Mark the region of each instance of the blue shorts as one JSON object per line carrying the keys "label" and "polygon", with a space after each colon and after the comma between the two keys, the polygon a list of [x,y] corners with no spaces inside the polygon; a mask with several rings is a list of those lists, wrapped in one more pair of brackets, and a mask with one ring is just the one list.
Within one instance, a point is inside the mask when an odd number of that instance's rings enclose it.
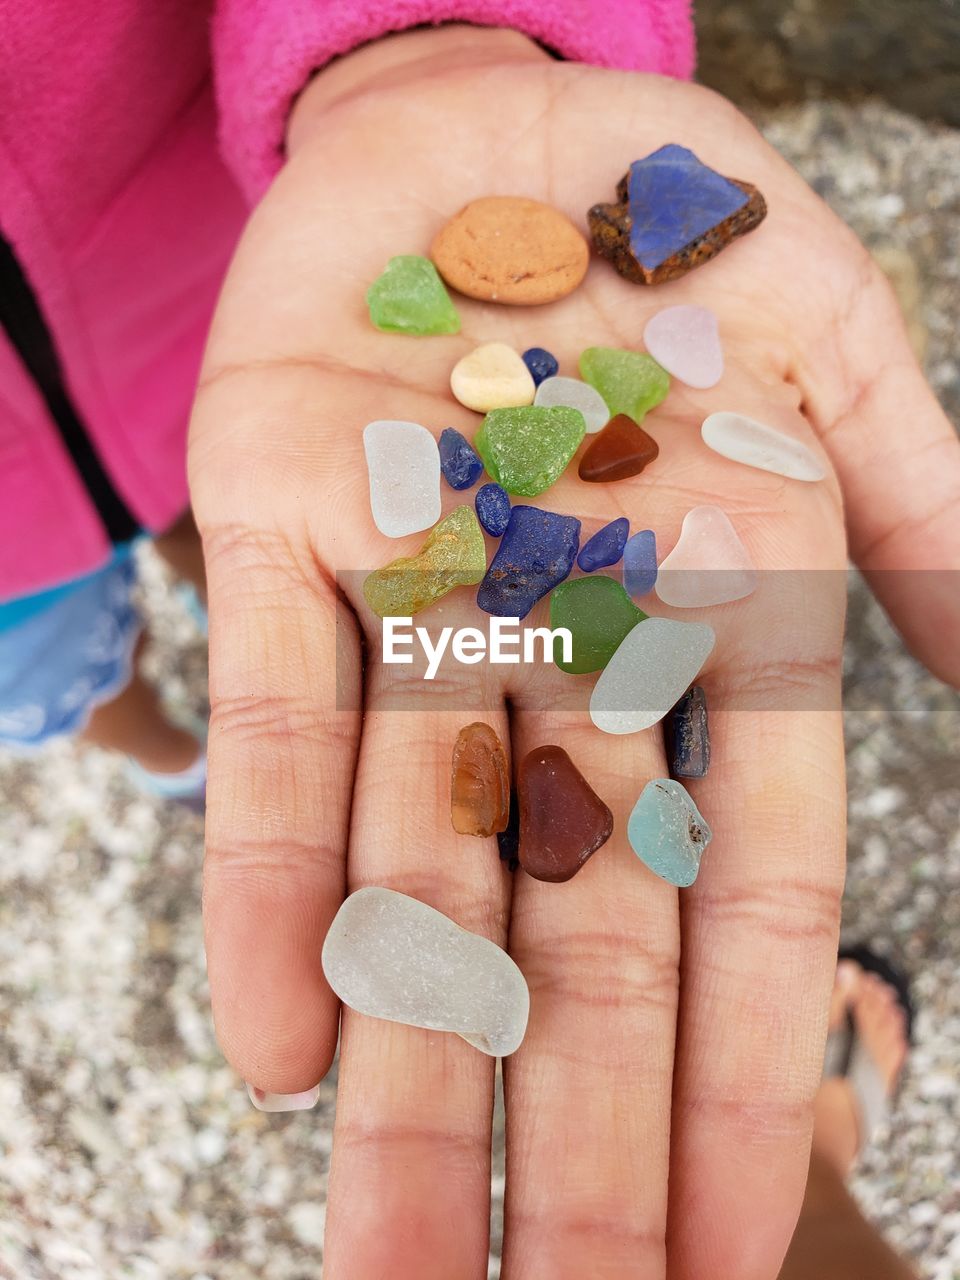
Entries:
{"label": "blue shorts", "polygon": [[131,598],[136,576],[131,543],[116,548],[110,564],[81,579],[41,593],[0,604],[0,744],[20,750],[36,748],[55,736],[75,733],[84,728],[93,709],[115,697],[132,679],[134,650],[142,625]]}

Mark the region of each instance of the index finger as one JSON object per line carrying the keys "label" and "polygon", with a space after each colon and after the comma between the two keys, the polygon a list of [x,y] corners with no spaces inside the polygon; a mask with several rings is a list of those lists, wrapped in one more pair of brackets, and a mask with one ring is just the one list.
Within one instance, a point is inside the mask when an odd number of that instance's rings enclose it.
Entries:
{"label": "index finger", "polygon": [[[337,1043],[338,1003],[323,978],[319,960],[324,937],[343,896],[348,815],[359,728],[356,687],[359,676],[358,638],[352,616],[337,625],[336,587],[320,573],[305,536],[228,519],[236,495],[224,473],[257,470],[235,436],[211,469],[229,497],[225,503],[202,488],[194,493],[198,524],[203,538],[209,594],[211,715],[203,902],[207,958],[214,1018],[221,1048],[246,1082],[268,1093],[287,1095],[312,1089],[328,1070]],[[337,673],[351,685],[348,710],[337,709]]]}

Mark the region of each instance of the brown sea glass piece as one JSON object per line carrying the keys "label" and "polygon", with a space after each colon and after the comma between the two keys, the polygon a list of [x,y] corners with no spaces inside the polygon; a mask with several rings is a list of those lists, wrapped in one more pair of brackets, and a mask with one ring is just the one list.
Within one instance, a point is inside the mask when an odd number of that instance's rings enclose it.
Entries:
{"label": "brown sea glass piece", "polygon": [[454,829],[460,834],[487,837],[503,831],[507,825],[509,815],[510,783],[505,752],[497,734],[492,727],[482,722],[474,722],[460,730],[453,751],[451,786],[451,816]]}
{"label": "brown sea glass piece", "polygon": [[592,439],[579,464],[579,475],[582,480],[592,482],[607,482],[625,479],[638,474],[659,455],[659,447],[656,441],[626,414],[617,414]]}
{"label": "brown sea glass piece", "polygon": [[522,869],[534,878],[552,882],[568,881],[609,838],[613,829],[613,818],[610,810],[596,794],[561,747],[545,745],[530,752],[520,764],[518,782],[520,817],[519,863]]}

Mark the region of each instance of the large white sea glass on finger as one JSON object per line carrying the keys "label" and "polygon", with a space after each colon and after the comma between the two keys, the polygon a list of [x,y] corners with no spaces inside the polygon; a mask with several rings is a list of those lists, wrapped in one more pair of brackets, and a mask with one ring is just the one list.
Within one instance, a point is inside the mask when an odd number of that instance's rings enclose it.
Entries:
{"label": "large white sea glass on finger", "polygon": [[512,959],[492,941],[465,930],[443,914],[419,900],[385,888],[368,887],[351,894],[341,906],[330,927],[322,952],[322,966],[330,986],[345,1004],[362,1014],[433,1030],[454,1032],[491,1057],[513,1054],[524,1037],[529,1013],[529,993],[524,977]]}

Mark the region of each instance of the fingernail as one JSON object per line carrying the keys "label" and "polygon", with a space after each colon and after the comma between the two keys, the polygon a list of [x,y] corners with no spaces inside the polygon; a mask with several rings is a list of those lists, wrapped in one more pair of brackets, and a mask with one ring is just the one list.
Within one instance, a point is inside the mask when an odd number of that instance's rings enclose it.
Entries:
{"label": "fingernail", "polygon": [[311,1089],[303,1092],[288,1094],[266,1092],[246,1082],[246,1089],[252,1105],[261,1112],[274,1113],[308,1110],[315,1106],[319,1098],[320,1088],[319,1084]]}
{"label": "fingernail", "polygon": [[850,961],[840,961],[837,966],[837,979],[839,984],[842,988],[849,989],[856,985],[859,973],[859,969],[857,965]]}

